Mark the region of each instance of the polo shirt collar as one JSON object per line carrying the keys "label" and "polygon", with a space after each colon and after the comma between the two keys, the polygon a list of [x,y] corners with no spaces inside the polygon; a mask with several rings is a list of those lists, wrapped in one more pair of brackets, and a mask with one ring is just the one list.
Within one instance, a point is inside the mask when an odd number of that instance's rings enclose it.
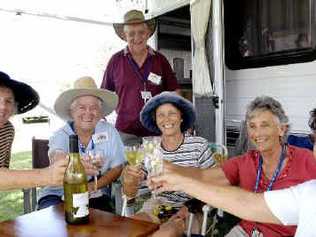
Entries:
{"label": "polo shirt collar", "polygon": [[[149,55],[154,56],[156,54],[154,50],[149,46],[147,46]],[[124,49],[124,56],[128,56],[126,55],[131,53],[130,52],[127,45]]]}

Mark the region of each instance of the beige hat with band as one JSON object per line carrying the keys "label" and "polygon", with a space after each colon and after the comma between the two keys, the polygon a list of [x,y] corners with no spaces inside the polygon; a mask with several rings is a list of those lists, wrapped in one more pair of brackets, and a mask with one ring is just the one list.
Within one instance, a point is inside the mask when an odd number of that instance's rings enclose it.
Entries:
{"label": "beige hat with band", "polygon": [[112,112],[116,107],[118,102],[118,98],[116,94],[108,90],[102,89],[98,89],[96,84],[93,78],[89,77],[82,77],[74,81],[73,88],[63,92],[55,101],[54,109],[58,116],[65,120],[72,120],[70,113],[70,106],[75,99],[82,96],[94,96],[103,101],[104,105],[103,111],[104,111],[106,115]]}
{"label": "beige hat with band", "polygon": [[130,10],[132,11],[128,11],[124,16],[124,23],[117,23],[113,24],[114,29],[116,33],[122,40],[126,41],[124,33],[124,25],[133,24],[146,23],[150,32],[150,36],[152,36],[155,31],[156,26],[156,22],[155,19],[145,20],[144,14],[141,11],[137,10]]}

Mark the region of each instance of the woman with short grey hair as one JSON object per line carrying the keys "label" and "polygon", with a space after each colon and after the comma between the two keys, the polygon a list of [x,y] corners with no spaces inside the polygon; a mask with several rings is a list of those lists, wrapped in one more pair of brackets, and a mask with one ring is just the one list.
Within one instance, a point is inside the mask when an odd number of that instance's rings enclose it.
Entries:
{"label": "woman with short grey hair", "polygon": [[[174,173],[181,174],[192,179],[200,180],[204,183],[210,183],[222,186],[238,186],[243,189],[252,191],[258,193],[286,188],[316,178],[316,162],[313,155],[310,151],[286,144],[282,140],[288,128],[288,119],[280,103],[276,100],[267,96],[262,96],[256,98],[249,104],[246,117],[247,129],[247,134],[253,145],[253,147],[241,155],[231,158],[224,162],[222,166],[203,170],[188,168],[177,167],[170,164],[164,166],[164,173],[170,175]],[[241,220],[225,237],[271,236],[295,236],[296,226],[273,225],[268,223],[261,223],[245,220]],[[186,182],[182,184],[178,183],[179,191],[187,192],[187,187]],[[197,193],[204,189],[199,188],[188,193]],[[241,209],[249,207],[246,206],[240,206]],[[174,191],[172,190],[162,190],[165,191]],[[284,200],[279,201],[284,203]]]}
{"label": "woman with short grey hair", "polygon": [[268,96],[259,96],[261,97],[257,97],[248,105],[246,115],[246,120],[250,120],[249,119],[254,111],[257,110],[267,110],[271,111],[271,113],[278,117],[279,120],[281,124],[287,125],[289,121],[288,118],[288,116],[286,115],[284,110],[279,102],[273,98]]}

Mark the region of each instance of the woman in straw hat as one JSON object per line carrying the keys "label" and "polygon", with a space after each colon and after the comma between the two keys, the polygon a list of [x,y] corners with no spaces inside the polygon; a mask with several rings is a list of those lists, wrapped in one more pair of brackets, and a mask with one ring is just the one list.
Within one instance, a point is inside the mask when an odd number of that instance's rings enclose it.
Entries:
{"label": "woman in straw hat", "polygon": [[[196,117],[192,103],[173,92],[162,92],[162,93],[150,99],[144,107],[140,116],[142,124],[149,130],[161,135],[160,151],[162,151],[163,159],[179,166],[192,166],[198,168],[207,168],[216,164],[212,158],[212,154],[208,146],[208,141],[201,137],[185,135],[185,132],[192,127]],[[153,214],[153,210],[162,204],[169,205],[176,210],[183,206],[184,202],[189,201],[191,197],[181,192],[166,192],[158,195],[156,200],[152,198],[145,202],[142,209],[135,217],[141,219],[148,220],[160,223],[160,220]],[[123,173],[123,185],[126,185],[125,179],[128,183],[129,187],[124,186],[123,190],[133,189],[133,185],[138,185],[139,181],[145,177],[141,169],[133,166],[127,166]],[[130,183],[131,177],[133,177],[134,183]]]}
{"label": "woman in straw hat", "polygon": [[179,88],[175,75],[170,65],[164,56],[147,45],[147,41],[154,32],[156,27],[156,23],[154,19],[146,20],[142,12],[137,10],[131,10],[126,13],[124,17],[124,22],[120,24],[114,24],[114,28],[117,35],[123,40],[127,42],[127,47],[113,55],[108,64],[106,69],[101,87],[115,92],[119,98],[119,102],[116,110],[117,114],[116,127],[119,131],[125,145],[131,145],[141,143],[141,138],[145,136],[157,135],[155,133],[145,128],[141,123],[139,119],[139,113],[147,100],[163,91],[173,91]]}
{"label": "woman in straw hat", "polygon": [[[123,145],[117,130],[107,122],[100,119],[112,111],[117,104],[117,96],[108,90],[98,89],[92,77],[82,77],[75,81],[73,88],[64,92],[56,99],[54,108],[57,114],[63,119],[67,121],[65,126],[55,132],[49,141],[49,156],[52,162],[60,159],[64,159],[68,153],[69,135],[77,134],[79,138],[79,150],[81,157],[90,157],[98,152],[100,156],[105,159],[99,161],[100,169],[97,184],[91,176],[88,186],[90,191],[95,191],[96,188],[101,190],[101,197],[90,198],[90,206],[102,210],[112,211],[113,207],[111,203],[109,190],[108,186],[120,176],[123,164],[125,161],[123,150]],[[63,187],[54,188],[50,187],[46,187],[40,192],[39,208],[44,208],[61,202],[63,194]],[[82,161],[88,175],[94,176],[97,172],[95,166],[91,164],[88,159],[83,159]]]}
{"label": "woman in straw hat", "polygon": [[0,169],[0,190],[4,190],[20,188],[26,188],[36,186],[52,185],[61,184],[67,161],[62,161],[49,168],[43,169],[23,171],[14,170],[9,170],[12,143],[14,138],[14,128],[9,119],[13,114],[22,114],[34,108],[39,102],[39,97],[37,93],[33,88],[26,84],[12,79],[6,74],[0,71]]}

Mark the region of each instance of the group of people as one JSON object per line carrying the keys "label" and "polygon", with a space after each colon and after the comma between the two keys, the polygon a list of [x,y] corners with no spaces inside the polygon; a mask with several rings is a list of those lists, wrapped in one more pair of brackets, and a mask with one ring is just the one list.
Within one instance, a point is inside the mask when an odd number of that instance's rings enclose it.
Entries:
{"label": "group of people", "polygon": [[[127,47],[114,55],[107,66],[100,90],[92,77],[81,77],[74,82],[73,88],[65,91],[56,99],[54,108],[58,116],[66,121],[65,125],[54,133],[49,140],[49,150],[50,166],[44,169],[21,171],[8,169],[12,143],[14,136],[14,129],[8,118],[16,113],[23,113],[35,107],[39,102],[39,96],[33,88],[26,84],[12,79],[6,73],[0,72],[0,168],[0,190],[25,187],[46,186],[40,193],[38,208],[44,208],[62,202],[63,190],[62,185],[63,175],[67,164],[68,142],[69,135],[77,134],[79,138],[79,152],[82,157],[88,157],[90,152],[100,150],[105,158],[100,170],[86,159],[82,159],[89,181],[89,191],[95,190],[94,176],[98,176],[97,189],[101,190],[102,195],[90,199],[89,206],[107,211],[114,211],[110,193],[110,184],[122,175],[123,185],[128,176],[134,177],[136,182],[131,185],[137,186],[146,176],[145,167],[125,166],[124,145],[140,144],[143,136],[161,136],[160,150],[164,159],[164,171],[162,175],[148,179],[148,186],[160,192],[158,197],[162,203],[171,203],[181,209],[152,236],[181,236],[184,230],[186,211],[183,207],[184,203],[193,197],[238,216],[243,220],[225,236],[295,236],[312,236],[316,230],[312,222],[315,215],[313,198],[316,186],[316,161],[311,151],[288,144],[287,140],[288,118],[280,103],[271,97],[263,96],[255,98],[248,106],[245,119],[248,135],[254,148],[241,155],[225,161],[222,166],[216,166],[207,140],[201,137],[188,135],[186,131],[193,126],[196,116],[192,103],[179,95],[179,87],[174,74],[167,60],[164,56],[147,45],[147,41],[154,32],[156,24],[154,20],[146,20],[141,11],[133,10],[125,14],[124,24],[114,24],[115,30],[119,37],[127,42]],[[134,218],[161,223],[153,213],[155,202],[151,199],[146,201],[140,211]],[[115,127],[106,121],[105,116],[115,109],[117,113],[117,119]],[[315,121],[310,120],[310,127],[315,131]]]}

